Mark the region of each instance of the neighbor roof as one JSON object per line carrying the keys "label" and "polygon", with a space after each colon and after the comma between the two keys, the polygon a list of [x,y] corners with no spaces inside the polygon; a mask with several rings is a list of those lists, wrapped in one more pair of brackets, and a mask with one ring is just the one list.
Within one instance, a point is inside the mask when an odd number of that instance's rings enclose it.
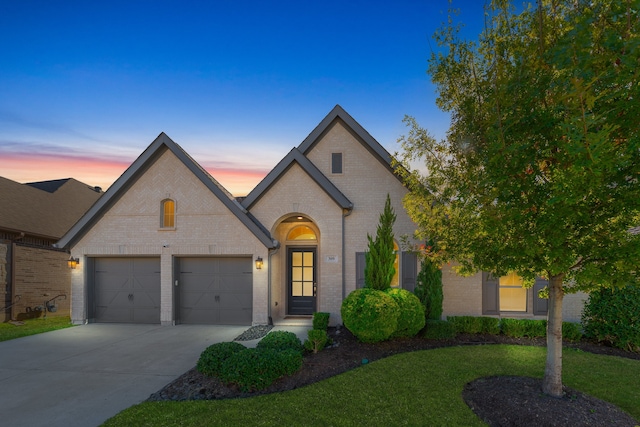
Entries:
{"label": "neighbor roof", "polygon": [[4,202],[0,204],[0,229],[15,232],[22,232],[34,236],[56,240],[63,236],[74,224],[100,197],[102,193],[87,185],[72,178],[24,184],[0,177],[0,196]]}
{"label": "neighbor roof", "polygon": [[226,206],[267,248],[277,247],[277,242],[271,238],[264,228],[250,217],[240,203],[220,184],[196,162],[177,144],[162,132],[132,164],[115,182],[104,195],[59,241],[57,246],[66,247],[80,239],[103,215],[163,153],[169,150]]}

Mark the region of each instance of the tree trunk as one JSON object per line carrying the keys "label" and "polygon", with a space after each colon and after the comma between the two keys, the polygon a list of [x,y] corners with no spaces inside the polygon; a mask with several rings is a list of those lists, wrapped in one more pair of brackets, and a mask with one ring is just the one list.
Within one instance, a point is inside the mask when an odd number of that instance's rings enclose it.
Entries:
{"label": "tree trunk", "polygon": [[548,323],[547,321],[547,352],[545,372],[543,383],[543,392],[548,395],[555,397],[562,397],[562,316],[563,290],[562,286],[563,282],[563,274],[549,277]]}

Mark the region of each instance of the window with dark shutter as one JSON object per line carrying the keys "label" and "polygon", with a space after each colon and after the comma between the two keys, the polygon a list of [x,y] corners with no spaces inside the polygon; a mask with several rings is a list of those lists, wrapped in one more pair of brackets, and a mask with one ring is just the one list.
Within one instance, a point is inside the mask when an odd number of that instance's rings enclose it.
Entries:
{"label": "window with dark shutter", "polygon": [[343,172],[343,164],[342,153],[332,153],[331,156],[331,172],[334,174],[342,174]]}
{"label": "window with dark shutter", "polygon": [[407,252],[402,252],[402,288],[412,292],[415,290],[417,275],[417,256],[415,253]]}
{"label": "window with dark shutter", "polygon": [[365,257],[365,252],[356,252],[356,289],[365,288],[365,276],[364,274],[366,258]]}
{"label": "window with dark shutter", "polygon": [[499,314],[499,301],[498,297],[499,287],[499,278],[488,272],[482,272],[482,313],[486,315],[495,315]]}
{"label": "window with dark shutter", "polygon": [[548,299],[539,297],[538,293],[548,285],[548,280],[540,278],[536,278],[533,288],[533,315],[546,315],[548,311]]}

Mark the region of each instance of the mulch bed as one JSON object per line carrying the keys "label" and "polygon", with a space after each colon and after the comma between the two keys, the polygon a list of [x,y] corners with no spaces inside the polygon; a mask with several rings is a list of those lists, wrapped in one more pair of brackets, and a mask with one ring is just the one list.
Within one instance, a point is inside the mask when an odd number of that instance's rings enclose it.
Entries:
{"label": "mulch bed", "polygon": [[[511,338],[500,335],[458,335],[455,339],[443,340],[428,340],[421,338],[397,339],[374,344],[360,343],[346,328],[329,328],[329,334],[333,341],[333,345],[316,354],[305,354],[302,369],[291,376],[282,378],[264,390],[248,393],[222,383],[215,378],[203,376],[194,368],[149,397],[149,401],[172,400],[177,401],[240,398],[291,390],[317,382],[360,366],[365,358],[370,362],[399,353],[452,346],[469,345],[508,344],[546,346],[545,339]],[[492,426],[636,426],[640,424],[623,411],[608,403],[567,388],[563,398],[552,398],[541,393],[541,380],[527,377],[491,377],[478,379],[466,385],[463,395],[465,402],[479,417]],[[625,357],[640,360],[640,354],[627,352],[618,349],[582,341],[577,343],[564,343],[565,347],[573,347],[587,352]]]}

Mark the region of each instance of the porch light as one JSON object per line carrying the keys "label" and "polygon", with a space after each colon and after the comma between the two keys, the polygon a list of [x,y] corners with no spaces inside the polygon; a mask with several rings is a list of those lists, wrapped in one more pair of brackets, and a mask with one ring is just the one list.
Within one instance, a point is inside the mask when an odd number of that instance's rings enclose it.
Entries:
{"label": "porch light", "polygon": [[258,256],[255,261],[256,270],[257,269],[262,269],[263,265],[263,259],[259,256]]}
{"label": "porch light", "polygon": [[67,260],[68,267],[72,269],[76,269],[76,268],[79,263],[79,258],[73,258],[71,255],[68,261]]}

